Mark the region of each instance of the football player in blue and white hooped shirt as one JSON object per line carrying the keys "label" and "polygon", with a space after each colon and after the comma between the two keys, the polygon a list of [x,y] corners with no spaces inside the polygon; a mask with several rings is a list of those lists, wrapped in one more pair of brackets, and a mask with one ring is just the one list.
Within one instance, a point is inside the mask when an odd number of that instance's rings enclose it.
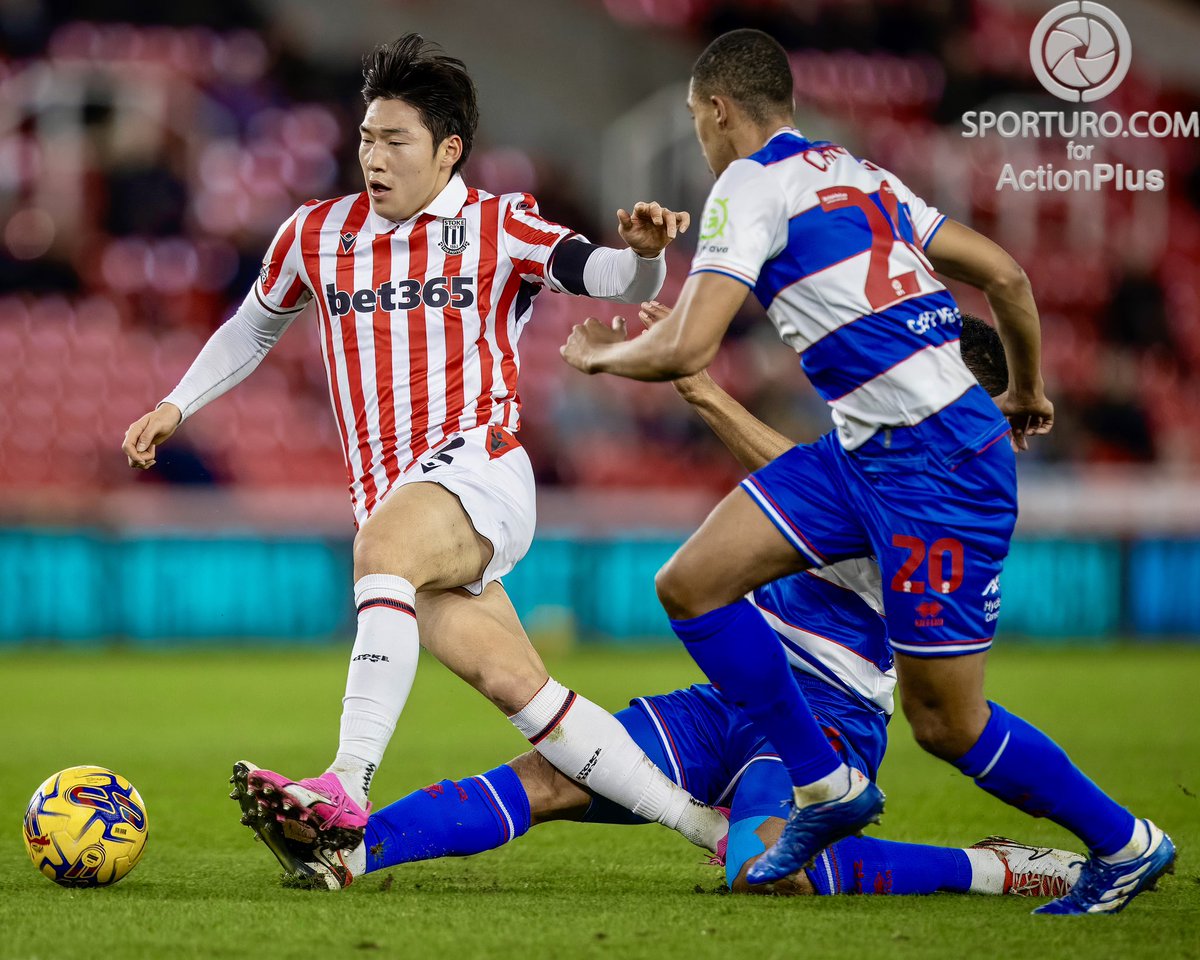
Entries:
{"label": "football player in blue and white hooped shirt", "polygon": [[[562,353],[577,369],[645,380],[675,379],[709,364],[731,321],[751,289],[831,410],[836,430],[816,443],[797,446],[756,472],[724,500],[657,576],[657,590],[677,634],[706,675],[754,721],[783,758],[794,787],[794,806],[780,841],[750,870],[751,883],[788,876],[830,843],[879,819],[884,795],[837,757],[811,716],[774,634],[744,595],[760,586],[803,569],[873,555],[881,566],[885,611],[906,714],[921,745],[975,779],[983,789],[1035,816],[1047,816],[1080,836],[1092,854],[1073,892],[1039,910],[1052,913],[1111,912],[1122,908],[1174,862],[1172,841],[1149,820],[1137,820],[1086,777],[1047,735],[983,697],[984,666],[1000,606],[999,578],[1017,513],[1014,451],[1052,427],[1054,409],[1042,390],[1039,319],[1027,277],[1011,257],[988,239],[930,208],[890,172],[829,142],[811,141],[791,126],[793,81],[785,51],[765,33],[741,29],[715,39],[694,66],[688,102],[706,160],[718,179],[709,198],[693,268],[671,316],[634,340],[626,340],[623,322],[590,319],[574,329]],[[977,286],[987,296],[1011,370],[1007,390],[993,401],[971,376],[960,355],[960,311],[933,271]]]}

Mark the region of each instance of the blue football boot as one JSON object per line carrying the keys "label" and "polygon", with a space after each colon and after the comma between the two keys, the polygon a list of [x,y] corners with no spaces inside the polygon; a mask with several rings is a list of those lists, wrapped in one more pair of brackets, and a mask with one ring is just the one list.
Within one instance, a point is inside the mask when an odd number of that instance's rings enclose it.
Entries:
{"label": "blue football boot", "polygon": [[1078,881],[1068,894],[1034,909],[1033,914],[1076,915],[1120,912],[1139,893],[1154,888],[1159,877],[1166,873],[1173,873],[1176,853],[1174,845],[1170,837],[1148,820],[1142,820],[1150,833],[1150,844],[1146,853],[1131,860],[1111,863],[1093,855],[1083,866]]}
{"label": "blue football boot", "polygon": [[865,785],[861,790],[838,799],[800,807],[793,805],[781,835],[774,845],[752,865],[747,874],[749,884],[759,884],[779,880],[809,866],[819,852],[842,838],[857,833],[870,823],[878,823],[884,808],[885,796],[873,782],[863,781]]}

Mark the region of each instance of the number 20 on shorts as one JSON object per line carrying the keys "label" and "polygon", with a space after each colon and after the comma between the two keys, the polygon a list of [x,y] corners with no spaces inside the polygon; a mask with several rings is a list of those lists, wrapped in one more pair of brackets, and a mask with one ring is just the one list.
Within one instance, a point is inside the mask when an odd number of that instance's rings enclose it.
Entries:
{"label": "number 20 on shorts", "polygon": [[[929,544],[919,538],[897,534],[892,536],[892,546],[908,551],[908,556],[893,576],[890,587],[894,591],[908,593],[924,593],[929,583],[931,591],[944,594],[953,592],[962,584],[964,572],[964,550],[961,542],[952,538],[940,538]],[[917,579],[921,575],[927,575],[927,579]]]}

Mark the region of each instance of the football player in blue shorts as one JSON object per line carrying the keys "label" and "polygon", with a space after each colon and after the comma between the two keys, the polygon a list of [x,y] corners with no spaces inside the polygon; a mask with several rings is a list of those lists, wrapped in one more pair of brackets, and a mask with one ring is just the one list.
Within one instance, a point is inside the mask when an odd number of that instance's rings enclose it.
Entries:
{"label": "football player in blue shorts", "polygon": [[[770,884],[748,886],[745,873],[784,827],[780,809],[792,789],[786,772],[772,748],[738,710],[710,684],[638,699],[616,717],[659,769],[696,798],[727,809],[731,826],[714,862],[723,862],[728,884],[735,892],[917,894],[946,891],[1043,896],[1061,895],[1071,888],[1083,860],[1079,855],[991,836],[969,848],[946,848],[849,836],[822,852],[813,868]],[[350,884],[356,876],[408,862],[480,853],[518,838],[535,824],[564,819],[627,824],[648,822],[585,790],[532,751],[484,774],[432,784],[370,815],[363,844],[347,855],[321,837],[320,826],[266,817],[244,788],[252,767],[243,761],[234,768],[234,798],[241,801],[245,819],[293,878],[337,890]],[[756,590],[749,600],[774,631],[820,728],[842,760],[873,780],[886,748],[886,724],[892,712],[895,673],[884,627],[878,568],[871,560],[848,560],[824,570],[797,574]],[[702,373],[674,384],[748,470],[757,468],[792,446],[792,442],[757,420]],[[974,319],[968,353],[982,382],[1004,384],[1003,353],[990,327]],[[650,324],[666,311],[658,304],[646,304],[641,315]]]}
{"label": "football player in blue shorts", "polygon": [[[836,430],[815,443],[793,447],[756,472],[727,497],[657,576],[656,586],[676,633],[705,673],[778,750],[793,784],[793,805],[784,834],[748,875],[752,883],[791,875],[833,842],[879,820],[885,799],[878,787],[833,750],[815,720],[774,636],[745,594],[781,577],[855,557],[875,556],[881,569],[885,611],[906,713],[919,744],[971,777],[986,791],[1032,815],[1048,817],[1078,835],[1091,855],[1071,894],[1039,908],[1040,913],[1078,914],[1118,911],[1174,865],[1174,844],[1155,824],[1135,817],[1083,774],[1049,736],[984,697],[984,667],[1000,607],[1000,575],[1017,514],[1014,452],[1054,422],[1040,373],[1040,326],[1029,282],[1018,264],[997,245],[927,205],[890,172],[830,142],[810,140],[793,127],[793,80],[785,50],[759,30],[737,30],[713,40],[694,66],[688,100],[704,155],[717,178],[706,208],[692,271],[669,318],[629,341],[622,322],[591,319],[573,329],[562,355],[579,370],[645,380],[675,379],[706,368],[751,289],[829,407]],[[960,354],[961,313],[934,271],[978,287],[987,298],[1007,355],[1010,381],[995,403],[970,375]]]}

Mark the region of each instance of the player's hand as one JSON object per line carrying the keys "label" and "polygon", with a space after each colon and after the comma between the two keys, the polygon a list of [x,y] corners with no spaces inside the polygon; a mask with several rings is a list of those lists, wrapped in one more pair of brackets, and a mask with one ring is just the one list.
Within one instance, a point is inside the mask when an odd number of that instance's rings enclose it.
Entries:
{"label": "player's hand", "polygon": [[610,324],[606,324],[594,317],[587,317],[583,323],[574,326],[566,343],[560,349],[560,353],[569,364],[585,373],[592,374],[600,371],[596,363],[605,346],[626,341],[626,320],[621,317],[614,317]]}
{"label": "player's hand", "polygon": [[1015,451],[1028,450],[1028,437],[1050,433],[1055,418],[1053,404],[1047,399],[1042,391],[1038,390],[1035,394],[1019,395],[1009,392],[1002,394],[996,398],[995,402],[1009,422],[1012,430],[1012,446]]}
{"label": "player's hand", "polygon": [[686,212],[676,212],[668,209],[655,202],[637,202],[630,213],[621,208],[617,213],[619,234],[623,241],[641,257],[654,258],[680,234],[685,233],[690,225],[690,215]]}
{"label": "player's hand", "polygon": [[[672,383],[678,393],[686,400],[690,402],[701,397],[714,383],[706,369],[695,374],[675,379]],[[657,301],[645,301],[640,305],[639,318],[648,329],[657,323],[667,319],[672,309]]]}
{"label": "player's hand", "polygon": [[182,419],[182,414],[178,407],[170,403],[163,403],[157,408],[147,413],[130,425],[125,435],[122,448],[127,457],[129,466],[136,469],[147,470],[155,464],[157,446],[170,438],[178,427]]}

